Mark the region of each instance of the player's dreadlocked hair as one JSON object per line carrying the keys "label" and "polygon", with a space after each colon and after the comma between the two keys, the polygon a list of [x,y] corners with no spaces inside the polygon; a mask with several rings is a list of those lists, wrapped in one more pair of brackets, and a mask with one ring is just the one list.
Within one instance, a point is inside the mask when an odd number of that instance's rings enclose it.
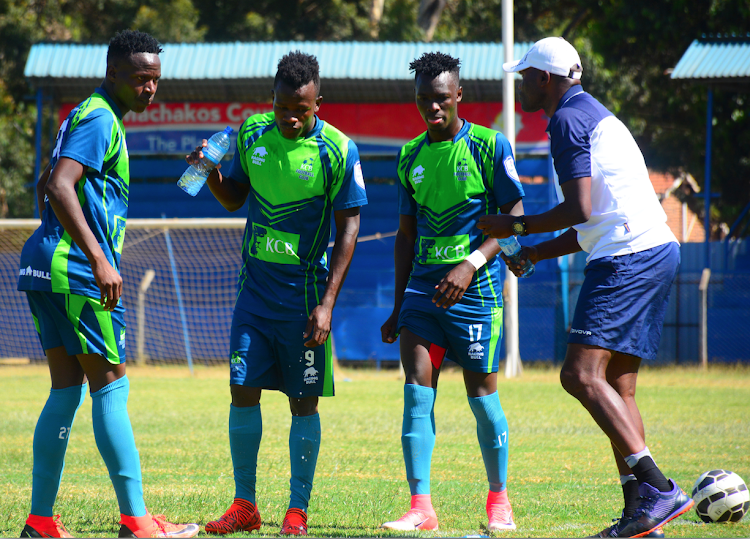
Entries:
{"label": "player's dreadlocked hair", "polygon": [[149,53],[158,54],[162,52],[161,44],[154,38],[147,33],[134,30],[125,30],[118,33],[110,40],[107,55],[107,62],[109,65],[112,61],[127,58],[134,54],[143,53]]}
{"label": "player's dreadlocked hair", "polygon": [[315,84],[316,94],[319,94],[320,88],[319,65],[315,56],[303,53],[298,50],[289,53],[282,57],[278,64],[277,72],[274,81],[274,87],[281,81],[288,85],[296,90],[312,81]]}
{"label": "player's dreadlocked hair", "polygon": [[415,72],[415,80],[419,75],[424,75],[431,78],[435,78],[444,72],[449,72],[454,74],[458,78],[460,66],[460,60],[449,55],[439,52],[427,52],[420,57],[412,61],[409,66],[411,71]]}

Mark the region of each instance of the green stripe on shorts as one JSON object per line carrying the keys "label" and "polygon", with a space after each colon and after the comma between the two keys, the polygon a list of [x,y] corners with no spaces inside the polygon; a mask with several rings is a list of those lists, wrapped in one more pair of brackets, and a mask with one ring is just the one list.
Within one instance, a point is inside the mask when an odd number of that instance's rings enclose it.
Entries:
{"label": "green stripe on shorts", "polygon": [[487,371],[489,373],[493,372],[493,361],[495,356],[496,348],[499,346],[502,335],[503,323],[503,306],[499,307],[495,307],[491,308],[491,334],[489,356],[490,360],[488,364]]}
{"label": "green stripe on shorts", "polygon": [[67,293],[66,298],[67,315],[77,334],[84,354],[88,354],[88,341],[84,335],[79,331],[80,320],[83,309],[86,304],[90,305],[95,315],[104,344],[106,351],[105,359],[113,364],[120,364],[120,356],[118,348],[118,342],[115,333],[112,321],[112,313],[105,310],[98,300],[82,296]]}
{"label": "green stripe on shorts", "polygon": [[324,344],[325,348],[325,368],[323,388],[322,397],[329,397],[334,396],[333,364],[332,343],[332,336],[330,335]]}

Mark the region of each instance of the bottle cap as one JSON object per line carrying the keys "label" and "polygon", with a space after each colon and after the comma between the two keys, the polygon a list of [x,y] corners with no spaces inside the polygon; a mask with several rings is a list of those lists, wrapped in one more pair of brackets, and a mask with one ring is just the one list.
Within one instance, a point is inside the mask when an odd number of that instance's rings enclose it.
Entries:
{"label": "bottle cap", "polygon": [[222,131],[228,135],[232,133],[233,131],[232,127],[228,126]]}

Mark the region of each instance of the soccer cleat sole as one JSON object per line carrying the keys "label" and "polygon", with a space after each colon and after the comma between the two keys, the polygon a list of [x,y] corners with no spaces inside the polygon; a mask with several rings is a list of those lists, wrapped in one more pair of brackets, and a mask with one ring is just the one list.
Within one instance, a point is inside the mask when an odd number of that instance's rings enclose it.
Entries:
{"label": "soccer cleat sole", "polygon": [[646,531],[630,536],[636,538],[647,537],[654,532],[659,529],[672,520],[688,512],[694,506],[694,502],[691,498],[689,502],[683,506],[677,511],[673,513],[660,523],[652,528]]}

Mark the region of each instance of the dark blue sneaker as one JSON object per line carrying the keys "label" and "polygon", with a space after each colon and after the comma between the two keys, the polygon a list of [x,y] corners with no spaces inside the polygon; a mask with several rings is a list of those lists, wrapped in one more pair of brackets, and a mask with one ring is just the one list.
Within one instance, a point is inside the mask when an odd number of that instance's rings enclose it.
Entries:
{"label": "dark blue sneaker", "polygon": [[625,522],[619,533],[618,537],[645,537],[676,517],[685,513],[691,509],[694,504],[693,500],[670,479],[669,483],[674,488],[669,492],[663,493],[647,483],[639,485],[640,503],[633,516]]}
{"label": "dark blue sneaker", "polygon": [[[621,535],[622,531],[629,522],[629,519],[625,518],[622,513],[619,519],[613,519],[613,523],[610,527],[606,528],[597,534],[598,535],[590,536],[596,538],[619,537],[626,537],[628,536]],[[665,536],[661,527],[657,527],[650,533],[644,536],[645,537],[650,538],[663,539]]]}

